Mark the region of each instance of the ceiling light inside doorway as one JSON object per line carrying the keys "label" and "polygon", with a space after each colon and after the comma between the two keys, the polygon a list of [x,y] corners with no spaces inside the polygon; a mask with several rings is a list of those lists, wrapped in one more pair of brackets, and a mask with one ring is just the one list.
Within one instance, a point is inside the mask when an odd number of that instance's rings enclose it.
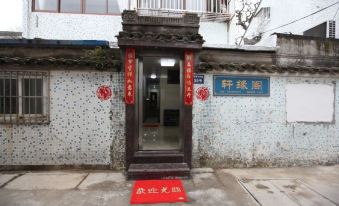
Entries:
{"label": "ceiling light inside doorway", "polygon": [[151,74],[150,78],[152,79],[156,79],[157,78],[156,74]]}
{"label": "ceiling light inside doorway", "polygon": [[161,66],[164,67],[174,67],[175,63],[175,59],[165,58],[161,58]]}

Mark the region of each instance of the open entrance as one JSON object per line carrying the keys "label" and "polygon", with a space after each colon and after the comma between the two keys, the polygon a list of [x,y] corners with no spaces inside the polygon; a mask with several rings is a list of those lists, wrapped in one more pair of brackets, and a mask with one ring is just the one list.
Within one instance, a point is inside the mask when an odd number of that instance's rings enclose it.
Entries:
{"label": "open entrance", "polygon": [[180,133],[181,95],[181,71],[180,60],[175,58],[151,57],[144,57],[139,64],[139,99],[138,103],[139,119],[139,150],[145,151],[154,150],[181,150],[182,138]]}
{"label": "open entrance", "polygon": [[152,51],[140,51],[136,53],[135,92],[136,100],[134,105],[126,105],[126,109],[127,161],[129,163],[128,174],[128,179],[150,179],[173,178],[182,177],[187,178],[190,174],[191,152],[192,145],[191,141],[192,133],[192,107],[184,105],[183,97],[184,87],[184,51],[161,51],[156,53]]}
{"label": "open entrance", "polygon": [[198,54],[204,41],[199,32],[199,26],[200,20],[197,14],[187,13],[172,17],[140,15],[134,11],[124,11],[122,15],[122,30],[117,37],[124,64],[122,68],[125,72],[126,134],[126,168],[129,179],[144,179],[189,177],[192,159],[192,110],[194,89],[193,84],[194,67],[199,63]]}

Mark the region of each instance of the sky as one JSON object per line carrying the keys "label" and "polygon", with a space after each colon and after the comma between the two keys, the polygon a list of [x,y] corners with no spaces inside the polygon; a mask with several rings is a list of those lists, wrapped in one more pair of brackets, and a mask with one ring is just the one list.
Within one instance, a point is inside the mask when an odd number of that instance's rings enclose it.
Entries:
{"label": "sky", "polygon": [[0,0],[0,31],[22,31],[22,23],[21,25],[22,19],[22,5],[24,0]]}

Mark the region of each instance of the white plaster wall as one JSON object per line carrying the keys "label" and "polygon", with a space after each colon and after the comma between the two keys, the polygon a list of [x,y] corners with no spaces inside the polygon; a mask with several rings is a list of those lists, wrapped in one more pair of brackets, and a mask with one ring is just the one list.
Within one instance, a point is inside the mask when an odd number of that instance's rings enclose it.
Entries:
{"label": "white plaster wall", "polygon": [[22,24],[22,18],[20,18],[22,15],[23,8],[22,7],[22,0],[12,0],[10,1],[0,0],[0,31],[12,31],[21,32],[23,31]]}
{"label": "white plaster wall", "polygon": [[31,39],[36,38],[66,40],[103,40],[115,42],[117,41],[115,36],[122,30],[121,20],[121,16],[107,15],[78,14],[55,13],[39,12],[31,12],[31,1],[24,0],[24,12],[23,19],[24,28],[23,37]]}
{"label": "white plaster wall", "polygon": [[[61,165],[65,164],[76,165],[84,164],[95,165],[112,165],[118,167],[124,163],[124,141],[125,137],[124,132],[124,113],[125,111],[123,99],[123,75],[119,73],[107,72],[52,71],[50,78],[50,123],[45,125],[0,125],[0,165]],[[96,96],[96,90],[101,85],[108,85],[112,88],[113,96],[110,100],[104,101],[100,101]]]}
{"label": "white plaster wall", "polygon": [[[23,36],[26,38],[63,39],[68,40],[105,40],[115,42],[117,41],[115,37],[121,29],[121,16],[103,15],[75,14],[65,14],[34,12],[31,11],[32,6],[29,0],[24,0],[23,23]],[[246,34],[246,37],[251,38],[256,35],[261,31],[266,31],[294,20],[307,15],[337,1],[335,0],[325,0],[321,1],[313,0],[300,0],[296,1],[292,0],[281,1],[277,0],[263,0],[260,7],[271,7],[271,20],[262,28],[258,29],[258,24],[253,21]],[[241,37],[245,32],[240,26],[236,24],[237,20],[236,17],[233,17],[228,31],[226,23],[208,22],[201,22],[200,27],[200,32],[206,41],[204,45],[207,46],[234,45],[236,38]],[[261,41],[256,45],[261,46],[276,46],[276,38],[270,34],[275,32],[284,33],[302,34],[306,30],[319,24],[327,20],[331,20],[339,6],[335,6],[324,11],[291,25],[265,33]],[[237,0],[231,2],[230,13],[234,14],[236,10],[240,8]],[[336,28],[339,28],[339,14],[336,16]],[[339,38],[339,29],[336,29],[336,37]]]}
{"label": "white plaster wall", "polygon": [[[122,20],[120,15],[116,16],[112,15],[73,14],[59,13],[35,12],[30,11],[32,7],[30,1],[24,0],[23,25],[23,37],[30,39],[36,38],[66,40],[104,40],[112,42],[117,42],[116,35],[123,29],[121,24]],[[205,40],[205,45],[213,46],[214,45],[223,45],[227,44],[227,27],[226,23],[206,22],[200,22],[200,32]]]}
{"label": "white plaster wall", "polygon": [[115,42],[117,41],[115,36],[122,30],[121,21],[121,16],[103,15],[63,14],[51,13],[35,12],[30,15],[30,30],[25,37],[28,38],[56,39],[61,40],[103,40]]}
{"label": "white plaster wall", "polygon": [[210,22],[201,22],[200,25],[199,32],[203,37],[205,41],[204,45],[202,46],[219,47],[220,45],[224,45],[228,44],[228,36],[227,25],[226,23]]}
{"label": "white plaster wall", "polygon": [[334,85],[316,84],[287,84],[286,87],[286,102],[287,122],[327,122],[329,123],[333,121],[334,113]]}
{"label": "white plaster wall", "polygon": [[[336,0],[324,0],[320,1],[316,0],[286,0],[282,1],[278,0],[262,0],[261,7],[271,7],[271,20],[263,28],[259,29],[257,24],[253,21],[254,23],[249,28],[246,35],[247,37],[251,38],[256,35],[260,32],[267,31],[272,29],[274,30],[264,33],[261,41],[255,45],[260,46],[276,46],[275,37],[270,34],[275,33],[290,33],[300,35],[302,35],[304,31],[309,29],[322,23],[329,20],[333,20],[333,18],[339,6],[338,4],[321,12],[289,25],[278,29],[273,29],[279,26],[292,22],[297,19],[304,17],[308,15],[332,4],[338,1]],[[338,13],[334,20],[336,21],[336,38],[339,38],[339,15]]]}
{"label": "white plaster wall", "polygon": [[[231,167],[276,166],[311,165],[314,164],[330,164],[337,163],[339,156],[339,124],[337,120],[339,116],[339,80],[329,78],[295,77],[285,77],[271,76],[271,93],[270,97],[249,97],[213,96],[213,75],[208,73],[205,77],[205,84],[200,86],[206,86],[209,88],[211,95],[207,101],[203,102],[195,98],[193,108],[193,165],[198,166]],[[287,123],[286,112],[286,86],[289,84],[323,84],[332,85],[335,81],[335,121],[330,123]],[[195,85],[196,90],[200,85]]]}

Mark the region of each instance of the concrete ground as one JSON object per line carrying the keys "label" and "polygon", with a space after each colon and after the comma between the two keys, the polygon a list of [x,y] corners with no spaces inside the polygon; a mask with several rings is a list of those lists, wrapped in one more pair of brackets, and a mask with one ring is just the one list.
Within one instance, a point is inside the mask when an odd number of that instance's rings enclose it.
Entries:
{"label": "concrete ground", "polygon": [[[208,168],[196,169],[192,170],[192,179],[183,181],[190,203],[166,204],[160,205],[201,205],[205,206],[236,205],[290,206],[297,205],[312,205],[317,206],[330,205],[339,205],[339,165],[336,166],[300,168],[302,167],[288,168],[234,169],[213,170]],[[129,205],[133,181],[126,181],[124,174],[119,172],[97,171],[46,171],[42,172],[0,172],[0,205],[23,205],[28,206],[32,205],[36,206],[45,205],[51,206],[58,205],[68,206],[85,205],[111,205],[118,206]]]}

